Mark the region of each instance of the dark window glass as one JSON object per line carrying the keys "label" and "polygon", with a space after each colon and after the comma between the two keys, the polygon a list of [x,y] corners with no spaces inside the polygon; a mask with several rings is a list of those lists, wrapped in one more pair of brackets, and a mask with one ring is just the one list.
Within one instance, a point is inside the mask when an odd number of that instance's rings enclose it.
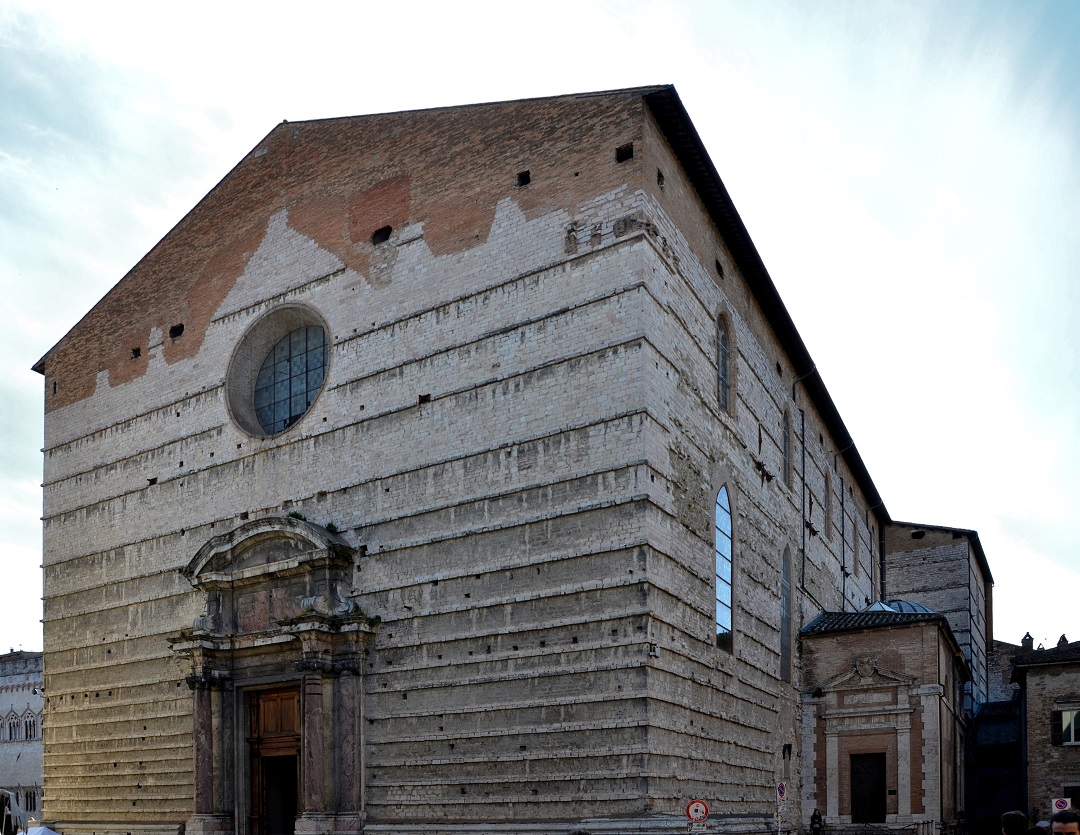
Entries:
{"label": "dark window glass", "polygon": [[281,339],[268,354],[257,376],[254,399],[255,412],[260,425],[267,434],[272,435],[282,432],[302,417],[310,407],[323,383],[326,359],[325,336],[322,327],[310,326],[296,329]]}
{"label": "dark window glass", "polygon": [[718,397],[720,409],[725,412],[730,412],[730,372],[729,368],[730,358],[730,341],[727,323],[723,318],[718,323]]}
{"label": "dark window glass", "polygon": [[786,548],[782,557],[780,591],[780,632],[780,669],[781,679],[787,682],[791,681],[792,666],[791,651],[791,617],[792,609],[790,553]]}
{"label": "dark window glass", "polygon": [[783,479],[785,484],[790,487],[792,485],[791,464],[791,428],[790,417],[786,412],[783,417],[782,434],[782,461]]}

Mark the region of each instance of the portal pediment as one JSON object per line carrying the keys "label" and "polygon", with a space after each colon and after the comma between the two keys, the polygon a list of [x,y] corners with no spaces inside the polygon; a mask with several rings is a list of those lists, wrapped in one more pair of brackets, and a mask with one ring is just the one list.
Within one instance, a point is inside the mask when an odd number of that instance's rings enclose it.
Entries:
{"label": "portal pediment", "polygon": [[268,575],[292,574],[306,570],[314,563],[350,565],[355,552],[341,537],[321,527],[295,517],[267,517],[249,522],[206,541],[182,572],[197,588],[224,584],[234,585],[256,583]]}
{"label": "portal pediment", "polygon": [[909,687],[916,682],[915,678],[891,671],[880,667],[872,656],[862,656],[853,660],[851,669],[837,675],[822,685],[821,689],[824,693],[862,689]]}

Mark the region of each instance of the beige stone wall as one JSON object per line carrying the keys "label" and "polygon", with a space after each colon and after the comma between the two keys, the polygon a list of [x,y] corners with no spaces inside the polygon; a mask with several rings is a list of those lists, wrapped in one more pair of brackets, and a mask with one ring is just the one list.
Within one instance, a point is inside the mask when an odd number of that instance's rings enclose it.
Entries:
{"label": "beige stone wall", "polygon": [[[363,769],[368,822],[549,820],[682,814],[686,799],[705,796],[717,815],[771,816],[776,779],[799,780],[797,668],[792,684],[779,682],[779,559],[788,547],[797,584],[793,631],[823,609],[857,608],[870,598],[877,525],[842,458],[673,155],[635,96],[611,96],[280,126],[42,362],[46,388],[45,578],[48,818],[99,833],[186,820],[192,805],[192,695],[166,638],[191,624],[204,605],[179,572],[207,540],[253,518],[299,512],[320,526],[332,522],[360,552],[351,593],[359,606],[381,619],[365,669]],[[306,417],[280,437],[254,439],[231,420],[224,395],[230,356],[250,325],[283,304],[304,305],[326,321],[332,348],[323,392]],[[735,518],[735,641],[730,655],[714,646],[712,501],[720,483],[730,484]],[[735,328],[735,406],[723,415],[716,403],[715,321],[721,309]],[[779,432],[785,411],[794,425],[791,485],[780,477]],[[391,240],[375,247],[370,233],[388,223]],[[635,157],[618,164],[614,149],[631,142]],[[857,537],[866,564],[853,565]]]}

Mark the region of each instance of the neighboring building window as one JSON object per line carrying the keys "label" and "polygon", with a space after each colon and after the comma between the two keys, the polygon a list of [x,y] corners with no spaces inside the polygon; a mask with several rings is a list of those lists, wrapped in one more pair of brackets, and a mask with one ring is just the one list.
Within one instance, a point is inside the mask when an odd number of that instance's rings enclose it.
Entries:
{"label": "neighboring building window", "polygon": [[36,791],[28,790],[24,792],[23,810],[26,812],[33,812],[37,811],[37,806]]}
{"label": "neighboring building window", "polygon": [[782,558],[780,584],[780,675],[782,681],[790,682],[792,677],[791,634],[792,605],[791,582],[791,562],[789,549],[785,548]]}
{"label": "neighboring building window", "polygon": [[782,475],[784,483],[788,486],[792,486],[791,449],[791,423],[789,413],[785,411],[783,418],[782,431]]}
{"label": "neighboring building window", "polygon": [[715,507],[715,564],[716,584],[715,588],[716,606],[716,640],[718,646],[730,652],[732,647],[732,514],[727,485],[721,487],[716,496]]}
{"label": "neighboring building window", "polygon": [[13,716],[8,719],[8,741],[16,741],[18,738],[18,720]]}
{"label": "neighboring building window", "polygon": [[1051,715],[1051,742],[1055,745],[1067,745],[1080,744],[1080,709],[1054,710]]}
{"label": "neighboring building window", "polygon": [[37,733],[37,726],[36,717],[32,716],[28,716],[24,722],[24,740],[31,740],[36,739]]}
{"label": "neighboring building window", "polygon": [[726,318],[722,316],[718,321],[717,344],[718,386],[718,402],[720,411],[731,413],[732,382],[731,371],[731,346],[729,326]]}
{"label": "neighboring building window", "polygon": [[323,328],[316,326],[305,326],[294,330],[279,340],[263,361],[255,384],[254,401],[256,416],[261,427],[269,436],[286,430],[305,414],[321,389],[326,365],[326,346]]}

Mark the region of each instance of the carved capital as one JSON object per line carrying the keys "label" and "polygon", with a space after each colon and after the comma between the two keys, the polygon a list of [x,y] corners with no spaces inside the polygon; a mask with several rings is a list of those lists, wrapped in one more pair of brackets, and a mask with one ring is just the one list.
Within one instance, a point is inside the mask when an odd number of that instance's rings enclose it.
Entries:
{"label": "carved capital", "polygon": [[230,682],[230,677],[227,672],[206,666],[194,670],[185,680],[190,690],[216,689],[225,688]]}

